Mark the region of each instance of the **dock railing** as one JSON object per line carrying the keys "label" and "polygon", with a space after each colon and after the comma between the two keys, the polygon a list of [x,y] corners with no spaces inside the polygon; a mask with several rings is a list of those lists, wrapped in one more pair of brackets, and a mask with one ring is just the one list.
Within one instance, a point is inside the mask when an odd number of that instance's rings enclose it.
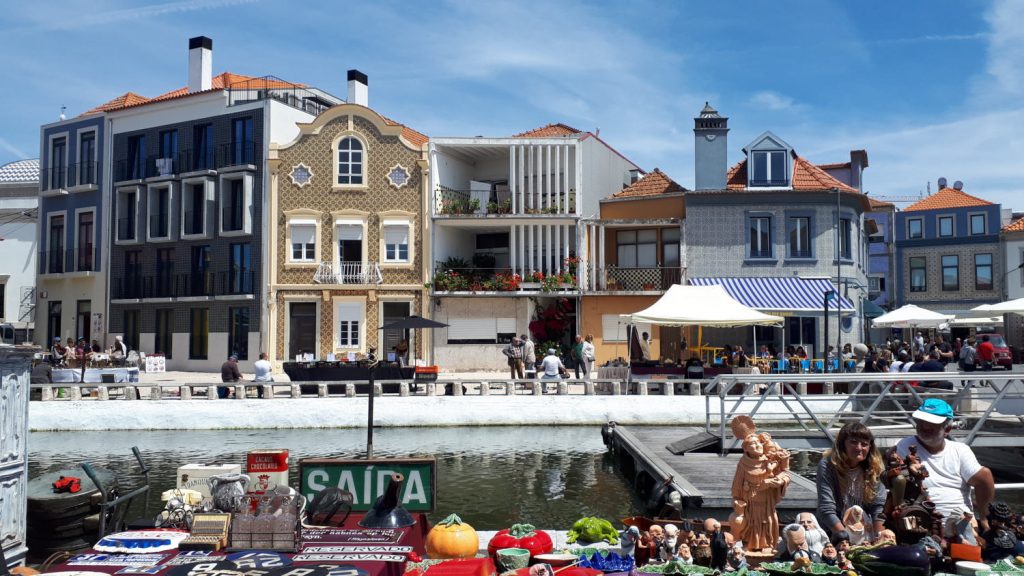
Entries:
{"label": "dock railing", "polygon": [[[705,432],[719,435],[723,453],[737,448],[742,440],[730,437],[729,422],[737,415],[750,415],[760,425],[770,427],[795,426],[801,431],[825,437],[831,445],[839,428],[847,422],[858,421],[875,429],[896,428],[913,430],[912,412],[929,397],[941,397],[952,406],[956,415],[955,439],[976,446],[1004,446],[1007,435],[1019,435],[1024,427],[1024,374],[1009,372],[950,372],[930,373],[917,372],[900,374],[878,373],[825,374],[815,375],[719,375],[704,390],[706,409]],[[830,401],[826,409],[823,401]]]}

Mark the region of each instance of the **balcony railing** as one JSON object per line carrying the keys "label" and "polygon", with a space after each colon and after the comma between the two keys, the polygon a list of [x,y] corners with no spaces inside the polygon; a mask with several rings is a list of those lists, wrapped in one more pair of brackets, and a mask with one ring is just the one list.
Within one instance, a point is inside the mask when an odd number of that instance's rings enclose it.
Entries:
{"label": "balcony railing", "polygon": [[205,170],[213,170],[215,166],[214,157],[214,149],[211,147],[204,149],[191,149],[182,151],[178,156],[177,167],[179,174]]}
{"label": "balcony railing", "polygon": [[60,274],[76,272],[94,272],[98,270],[98,245],[86,245],[75,249],[68,249],[64,248],[40,251],[38,256],[39,274]]}
{"label": "balcony railing", "polygon": [[317,116],[335,103],[308,88],[284,81],[272,76],[258,77],[234,83],[228,87],[229,106],[245,104],[251,102],[272,99],[308,113]]}
{"label": "balcony railing", "polygon": [[378,262],[342,262],[336,265],[329,262],[321,262],[313,276],[314,283],[323,284],[383,284],[383,278]]}
{"label": "balcony railing", "polygon": [[169,222],[169,215],[166,213],[150,214],[149,221],[149,231],[148,236],[155,239],[162,238],[168,238]]}
{"label": "balcony railing", "polygon": [[64,165],[47,167],[43,172],[44,179],[43,184],[43,190],[59,190],[69,187],[68,180],[68,167]]}
{"label": "balcony railing", "polygon": [[143,159],[124,159],[116,162],[114,169],[114,181],[118,181],[139,180],[157,175],[155,165]]}
{"label": "balcony railing", "polygon": [[94,186],[98,184],[97,162],[93,161],[85,161],[71,165],[68,172],[69,186]]}
{"label": "balcony railing", "polygon": [[607,290],[638,291],[664,291],[669,289],[672,285],[681,283],[683,278],[683,267],[644,267],[640,268],[634,267],[629,268],[613,266],[607,266],[605,286]]}
{"label": "balcony railing", "polygon": [[244,230],[244,215],[242,206],[229,205],[222,207],[222,230],[226,232],[235,232]]}
{"label": "balcony railing", "polygon": [[524,291],[547,292],[572,291],[578,289],[576,271],[568,269],[550,273],[534,272],[521,275],[507,268],[453,268],[438,263],[437,270],[430,285],[434,292],[515,292]]}
{"label": "balcony railing", "polygon": [[459,190],[439,185],[434,192],[433,203],[434,215],[449,216],[471,215],[476,216],[510,214],[530,214],[571,215],[575,214],[576,194],[574,190],[550,195],[542,194],[538,196],[537,204],[530,206],[523,205],[523,195],[519,194],[519,202],[514,206],[511,192],[507,190],[490,191],[482,190]]}
{"label": "balcony railing", "polygon": [[195,271],[189,274],[175,274],[170,270],[152,275],[130,275],[113,280],[112,299],[173,298],[222,296],[255,294],[255,271],[244,269],[232,271],[208,272]]}
{"label": "balcony railing", "polygon": [[257,150],[255,144],[252,140],[247,140],[242,142],[235,142],[224,144],[217,146],[215,155],[217,168],[257,164],[258,158]]}
{"label": "balcony railing", "polygon": [[196,235],[205,234],[204,219],[204,212],[201,210],[198,211],[190,210],[184,212],[183,226],[184,234],[187,235]]}

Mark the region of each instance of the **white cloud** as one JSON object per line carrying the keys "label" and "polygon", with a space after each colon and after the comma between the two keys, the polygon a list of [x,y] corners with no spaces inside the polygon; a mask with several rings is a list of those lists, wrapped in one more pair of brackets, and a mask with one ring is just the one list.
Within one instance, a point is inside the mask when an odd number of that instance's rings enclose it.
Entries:
{"label": "white cloud", "polygon": [[792,98],[773,91],[760,91],[753,95],[750,100],[751,104],[771,110],[781,111],[786,110],[796,110],[801,107]]}
{"label": "white cloud", "polygon": [[1024,3],[1016,0],[997,0],[986,14],[986,19],[992,28],[988,47],[987,77],[982,77],[975,87],[975,96],[984,101],[1013,101],[1024,95],[1024,29],[1019,24],[1024,21]]}
{"label": "white cloud", "polygon": [[98,10],[93,5],[82,5],[82,10],[76,13],[57,16],[51,11],[42,14],[43,18],[28,28],[33,31],[50,31],[89,28],[129,20],[146,20],[166,15],[222,8],[252,3],[258,0],[178,0],[176,1],[122,9]]}

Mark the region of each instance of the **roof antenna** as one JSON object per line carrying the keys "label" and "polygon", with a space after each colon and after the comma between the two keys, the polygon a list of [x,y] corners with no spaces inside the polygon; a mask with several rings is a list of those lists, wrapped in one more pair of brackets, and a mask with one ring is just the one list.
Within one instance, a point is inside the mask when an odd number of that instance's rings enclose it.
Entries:
{"label": "roof antenna", "polygon": [[599,137],[600,133],[600,127],[596,127],[595,136]]}
{"label": "roof antenna", "polygon": [[66,110],[66,106],[62,105],[61,108],[61,112],[59,116],[59,120],[62,121],[66,119],[65,110]]}

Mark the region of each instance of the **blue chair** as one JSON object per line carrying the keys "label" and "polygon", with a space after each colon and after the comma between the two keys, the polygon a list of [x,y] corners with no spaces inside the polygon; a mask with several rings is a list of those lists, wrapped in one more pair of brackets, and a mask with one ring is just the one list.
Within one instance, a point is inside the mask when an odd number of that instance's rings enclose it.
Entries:
{"label": "blue chair", "polygon": [[856,370],[856,361],[854,360],[847,360],[845,364],[845,368],[847,372],[855,372]]}
{"label": "blue chair", "polygon": [[824,373],[825,360],[814,360],[814,366],[813,371],[816,373]]}
{"label": "blue chair", "polygon": [[789,368],[789,361],[785,359],[776,361],[776,373],[782,374],[787,372]]}
{"label": "blue chair", "polygon": [[839,360],[837,359],[832,359],[830,362],[830,370],[833,372],[837,372],[839,368]]}
{"label": "blue chair", "polygon": [[810,368],[811,364],[810,360],[802,359],[800,362],[800,369],[801,373],[806,373],[810,372]]}

